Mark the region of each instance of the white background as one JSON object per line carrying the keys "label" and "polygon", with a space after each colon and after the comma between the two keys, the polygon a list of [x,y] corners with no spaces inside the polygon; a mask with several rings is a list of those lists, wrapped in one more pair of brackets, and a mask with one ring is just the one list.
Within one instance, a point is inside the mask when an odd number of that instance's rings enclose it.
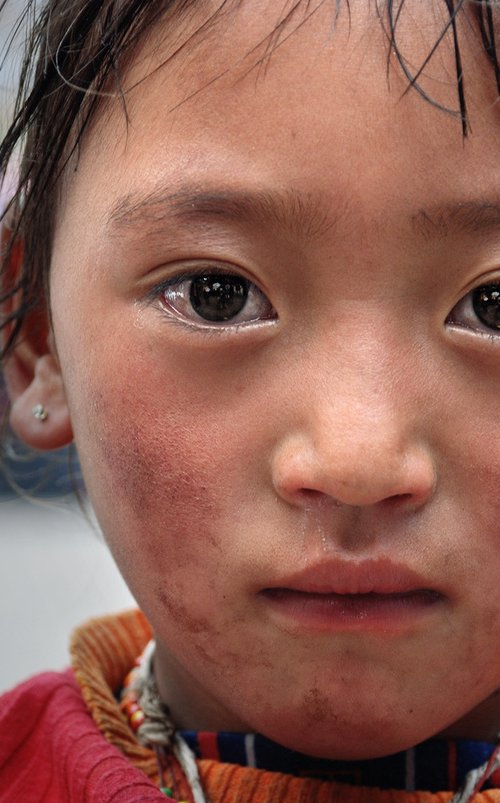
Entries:
{"label": "white background", "polygon": [[65,668],[68,664],[68,639],[73,628],[91,616],[132,607],[135,603],[117,570],[99,533],[86,519],[73,501],[60,502],[44,501],[33,503],[17,500],[6,501],[0,498],[0,692],[40,670]]}

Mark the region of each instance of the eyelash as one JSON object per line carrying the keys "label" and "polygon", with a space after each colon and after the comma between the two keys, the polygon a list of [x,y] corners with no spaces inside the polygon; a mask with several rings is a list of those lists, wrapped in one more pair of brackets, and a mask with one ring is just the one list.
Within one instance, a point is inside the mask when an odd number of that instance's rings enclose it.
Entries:
{"label": "eyelash", "polygon": [[150,295],[155,299],[159,299],[163,310],[184,324],[197,328],[215,330],[253,326],[274,322],[277,318],[277,314],[268,298],[253,282],[237,274],[216,266],[205,269],[178,274],[155,286]]}

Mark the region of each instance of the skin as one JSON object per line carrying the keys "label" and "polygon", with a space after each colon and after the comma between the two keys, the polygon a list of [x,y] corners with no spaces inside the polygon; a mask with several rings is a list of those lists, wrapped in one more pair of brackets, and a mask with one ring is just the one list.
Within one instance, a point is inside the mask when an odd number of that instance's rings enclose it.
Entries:
{"label": "skin", "polygon": [[[164,68],[170,35],[159,29],[137,55],[126,77],[128,128],[119,102],[109,101],[83,144],[77,171],[67,174],[57,227],[50,280],[54,357],[44,356],[45,373],[19,394],[12,421],[22,432],[33,397],[67,411],[92,502],[116,561],[155,631],[158,644],[156,671],[160,691],[179,725],[207,729],[257,730],[284,745],[319,756],[358,758],[395,752],[437,733],[489,738],[498,730],[500,574],[500,335],[448,315],[475,286],[500,280],[500,228],[492,213],[465,226],[463,203],[498,200],[500,140],[490,72],[471,31],[462,35],[473,133],[464,143],[459,122],[409,91],[397,66],[388,66],[385,39],[371,3],[351,2],[351,29],[344,9],[332,34],[332,4],[326,3],[280,46],[261,69],[251,69],[263,48],[247,55],[277,23],[274,3],[244,1]],[[320,632],[285,621],[273,612],[260,592],[310,564],[333,558],[355,562],[385,558],[409,568],[441,595],[438,603],[399,627]],[[187,322],[167,308],[155,288],[163,280],[209,263],[250,279],[272,303],[277,319],[216,330]],[[138,198],[183,192],[186,185],[199,191],[281,192],[294,202],[262,215],[173,214],[168,202],[138,209]],[[441,4],[414,2],[403,15],[400,32],[409,64],[420,64],[442,27]],[[427,70],[421,85],[442,103],[456,106],[452,53],[445,44]],[[63,440],[57,414],[42,425]],[[199,21],[183,22],[184,37]],[[447,223],[446,211],[461,205]]]}

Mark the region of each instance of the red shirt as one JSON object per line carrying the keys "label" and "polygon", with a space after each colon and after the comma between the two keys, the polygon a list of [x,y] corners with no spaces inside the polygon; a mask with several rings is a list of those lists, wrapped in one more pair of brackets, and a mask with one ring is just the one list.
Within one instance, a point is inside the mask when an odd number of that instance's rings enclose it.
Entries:
{"label": "red shirt", "polygon": [[62,673],[46,673],[29,680],[0,698],[0,803],[112,803],[165,802],[165,795],[115,747],[108,743],[94,722],[83,700],[80,688],[73,677],[72,670]]}

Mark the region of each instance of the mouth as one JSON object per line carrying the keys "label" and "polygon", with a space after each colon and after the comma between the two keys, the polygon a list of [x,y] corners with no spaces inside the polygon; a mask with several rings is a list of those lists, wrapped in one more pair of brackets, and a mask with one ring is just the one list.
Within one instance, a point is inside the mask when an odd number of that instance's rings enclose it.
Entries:
{"label": "mouth", "polygon": [[352,630],[402,630],[446,601],[446,596],[425,579],[407,567],[383,559],[360,562],[337,560],[312,566],[260,591],[260,596],[266,603],[272,615],[286,620],[296,628],[333,631]]}

